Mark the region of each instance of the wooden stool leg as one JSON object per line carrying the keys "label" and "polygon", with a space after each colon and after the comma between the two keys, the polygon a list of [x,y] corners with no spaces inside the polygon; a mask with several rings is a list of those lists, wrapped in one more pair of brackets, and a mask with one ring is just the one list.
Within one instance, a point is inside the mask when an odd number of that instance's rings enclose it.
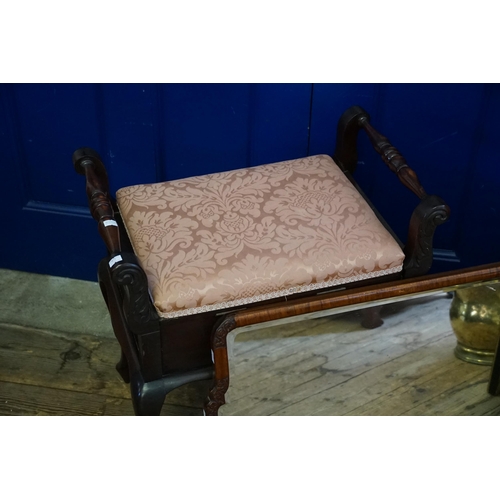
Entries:
{"label": "wooden stool leg", "polygon": [[129,365],[124,352],[125,351],[121,350],[121,356],[119,361],[116,365],[116,369],[122,378],[125,383],[130,383]]}
{"label": "wooden stool leg", "polygon": [[218,416],[218,411],[221,406],[225,404],[225,393],[227,392],[229,385],[229,377],[214,380],[214,384],[210,391],[204,407],[204,412],[206,416]]}
{"label": "wooden stool leg", "polygon": [[170,392],[179,387],[186,384],[202,380],[209,380],[213,379],[214,375],[213,367],[209,367],[185,372],[166,375],[162,378],[148,382],[144,382],[142,375],[138,372],[131,375],[130,389],[135,413],[138,416],[156,416],[160,415],[165,398]]}
{"label": "wooden stool leg", "polygon": [[499,342],[496,351],[492,368],[491,373],[488,389],[489,394],[496,396],[500,394],[500,340]]}
{"label": "wooden stool leg", "polygon": [[229,369],[227,349],[227,334],[236,327],[234,316],[228,316],[216,327],[212,336],[212,347],[214,367],[215,372],[212,387],[209,392],[207,399],[205,403],[204,410],[206,416],[217,416],[219,408],[225,404],[225,394],[229,387]]}
{"label": "wooden stool leg", "polygon": [[364,328],[371,329],[377,328],[383,324],[383,321],[380,315],[383,306],[376,306],[368,308],[362,310],[362,320],[361,324]]}
{"label": "wooden stool leg", "polygon": [[159,416],[165,399],[166,393],[161,379],[150,382],[145,382],[140,374],[138,373],[132,375],[130,384],[131,394],[135,414],[138,416]]}

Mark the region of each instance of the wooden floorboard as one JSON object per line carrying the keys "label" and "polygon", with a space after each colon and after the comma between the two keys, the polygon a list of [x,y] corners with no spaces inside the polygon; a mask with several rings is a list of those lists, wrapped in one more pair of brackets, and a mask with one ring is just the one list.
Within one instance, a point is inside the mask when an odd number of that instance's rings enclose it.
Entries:
{"label": "wooden floorboard", "polygon": [[[449,320],[450,300],[442,294],[436,297],[415,300],[384,307],[383,313],[385,324],[374,331],[360,327],[361,314],[354,312],[257,329],[246,329],[232,339],[231,384],[227,395],[228,403],[220,409],[220,415],[346,415],[350,416],[401,415],[500,415],[500,397],[490,397],[486,390],[490,368],[465,363],[455,358],[453,352],[456,342]],[[92,335],[59,332],[0,323],[0,415],[61,415],[132,416],[133,411],[128,388],[116,372],[115,365],[120,353],[116,340]],[[206,387],[203,382],[173,391],[163,408],[163,415],[200,415]]]}
{"label": "wooden floorboard", "polygon": [[[95,394],[36,386],[4,382],[0,382],[0,415],[33,416],[48,416],[52,415],[67,416],[133,416],[134,414],[130,399],[116,398]],[[197,408],[191,408],[177,405],[165,404],[162,410],[162,415],[167,416],[192,415],[201,415],[201,411]]]}
{"label": "wooden floorboard", "polygon": [[[0,415],[36,415],[40,414],[77,415],[133,415],[128,385],[124,383],[114,368],[121,352],[115,339],[80,334],[69,334],[3,324],[0,328]],[[165,414],[187,415],[202,414],[202,405],[205,387],[203,383],[196,383],[178,389],[169,394],[164,409]],[[71,401],[75,402],[71,410]]]}

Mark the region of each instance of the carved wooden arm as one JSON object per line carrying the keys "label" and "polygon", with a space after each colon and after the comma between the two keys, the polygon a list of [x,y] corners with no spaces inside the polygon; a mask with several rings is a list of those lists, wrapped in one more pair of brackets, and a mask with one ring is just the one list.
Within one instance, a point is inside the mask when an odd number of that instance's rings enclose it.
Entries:
{"label": "carved wooden arm", "polygon": [[82,148],[75,151],[73,155],[73,162],[75,170],[86,177],[86,189],[91,215],[98,223],[98,229],[110,255],[108,263],[114,282],[123,288],[124,312],[129,326],[135,334],[144,334],[154,330],[158,317],[150,301],[147,278],[135,255],[121,250],[119,226],[114,217],[113,206],[109,196],[109,184],[105,167],[97,152],[89,148]]}
{"label": "carved wooden arm", "polygon": [[425,274],[431,267],[433,258],[432,251],[432,242],[434,233],[437,226],[443,223],[449,218],[450,209],[440,197],[427,194],[421,184],[416,173],[410,168],[401,153],[391,144],[387,138],[374,129],[370,122],[370,116],[364,109],[358,106],[353,106],[346,111],[339,120],[337,131],[337,141],[334,160],[344,172],[352,174],[357,166],[357,137],[360,129],[364,129],[373,147],[380,155],[385,164],[398,176],[398,180],[422,200],[411,216],[407,243],[404,250],[406,256],[403,271],[405,278]]}
{"label": "carved wooden arm", "polygon": [[118,225],[114,218],[114,211],[110,200],[108,196],[109,186],[106,170],[99,155],[93,150],[89,148],[83,148],[76,150],[73,154],[73,162],[75,170],[80,174],[86,176],[86,189],[91,215],[98,223],[98,230],[107,247],[108,251],[113,258],[121,253],[120,238]]}
{"label": "carved wooden arm", "polygon": [[405,159],[397,149],[391,144],[387,138],[374,129],[370,122],[370,116],[364,109],[358,106],[353,106],[346,111],[342,116],[339,121],[337,132],[337,141],[334,159],[343,170],[353,174],[357,164],[357,137],[359,130],[363,128],[367,134],[375,150],[380,154],[383,161],[398,177],[403,184],[421,199],[425,198],[427,195],[418,178],[416,173],[409,167]]}
{"label": "carved wooden arm", "polygon": [[425,198],[427,195],[418,178],[416,173],[408,166],[405,159],[394,146],[391,145],[388,139],[373,128],[366,117],[363,117],[358,121],[367,134],[375,150],[380,154],[382,159],[392,172],[396,173],[400,181],[404,185],[414,193],[421,199]]}

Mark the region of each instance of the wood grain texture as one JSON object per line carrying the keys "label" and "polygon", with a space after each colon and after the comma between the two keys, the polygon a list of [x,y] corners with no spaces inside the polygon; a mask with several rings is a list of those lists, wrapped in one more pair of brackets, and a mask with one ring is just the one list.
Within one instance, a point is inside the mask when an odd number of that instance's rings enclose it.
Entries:
{"label": "wood grain texture", "polygon": [[[108,397],[99,395],[60,389],[54,389],[38,386],[4,382],[0,382],[0,416],[7,416],[130,416],[134,416],[132,405],[129,399]],[[197,416],[201,415],[201,409],[177,405],[165,404],[162,409],[161,416]]]}
{"label": "wood grain texture", "polygon": [[[361,313],[357,311],[250,330],[235,331],[229,338],[234,340],[230,362],[231,383],[226,396],[227,403],[218,412],[223,415],[500,415],[500,398],[487,395],[488,368],[458,361],[452,353],[456,343],[449,320],[450,298],[443,294],[383,306],[384,325],[375,331],[360,328]],[[120,351],[114,340],[100,337],[57,334],[48,331],[1,325],[0,333],[0,415],[133,415],[128,389],[113,368]],[[168,396],[161,415],[201,415],[203,399],[209,387],[204,381],[182,393],[182,387]]]}
{"label": "wood grain texture", "polygon": [[320,296],[315,299],[306,299],[290,300],[286,305],[276,305],[265,308],[254,308],[250,310],[235,313],[236,326],[240,327],[283,318],[351,305],[362,304],[368,302],[374,302],[374,306],[379,301],[428,292],[443,290],[450,288],[500,279],[500,263],[495,263],[482,266],[478,266],[459,271],[448,272],[363,287],[353,290],[334,292]]}
{"label": "wood grain texture", "polygon": [[[75,397],[76,413],[87,414],[77,406],[89,396],[89,406],[87,410],[93,414],[113,414],[112,408],[116,407],[116,414],[133,414],[128,385],[124,383],[115,369],[115,365],[120,356],[120,348],[116,340],[88,335],[66,334],[31,328],[2,324],[0,330],[0,394],[5,391],[6,400],[15,401],[14,395],[19,390],[19,414],[30,411],[28,400],[32,398],[47,406],[48,414],[58,414],[56,402],[70,400]],[[200,382],[181,387],[168,395],[166,402],[168,407],[172,405],[185,408],[185,414],[200,413],[208,384]],[[8,384],[15,384],[16,389]],[[62,406],[61,411],[68,411]]]}

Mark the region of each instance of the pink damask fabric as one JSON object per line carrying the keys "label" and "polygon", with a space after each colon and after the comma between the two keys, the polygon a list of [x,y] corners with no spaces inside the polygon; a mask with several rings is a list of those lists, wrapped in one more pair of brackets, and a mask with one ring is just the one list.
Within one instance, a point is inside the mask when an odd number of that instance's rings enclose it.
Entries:
{"label": "pink damask fabric", "polygon": [[383,226],[365,201],[329,156],[319,155],[311,157],[173,181],[122,188],[117,193],[117,202],[135,252],[147,275],[153,300],[160,315],[168,318],[221,309],[394,273],[401,271],[404,255],[398,244]]}

